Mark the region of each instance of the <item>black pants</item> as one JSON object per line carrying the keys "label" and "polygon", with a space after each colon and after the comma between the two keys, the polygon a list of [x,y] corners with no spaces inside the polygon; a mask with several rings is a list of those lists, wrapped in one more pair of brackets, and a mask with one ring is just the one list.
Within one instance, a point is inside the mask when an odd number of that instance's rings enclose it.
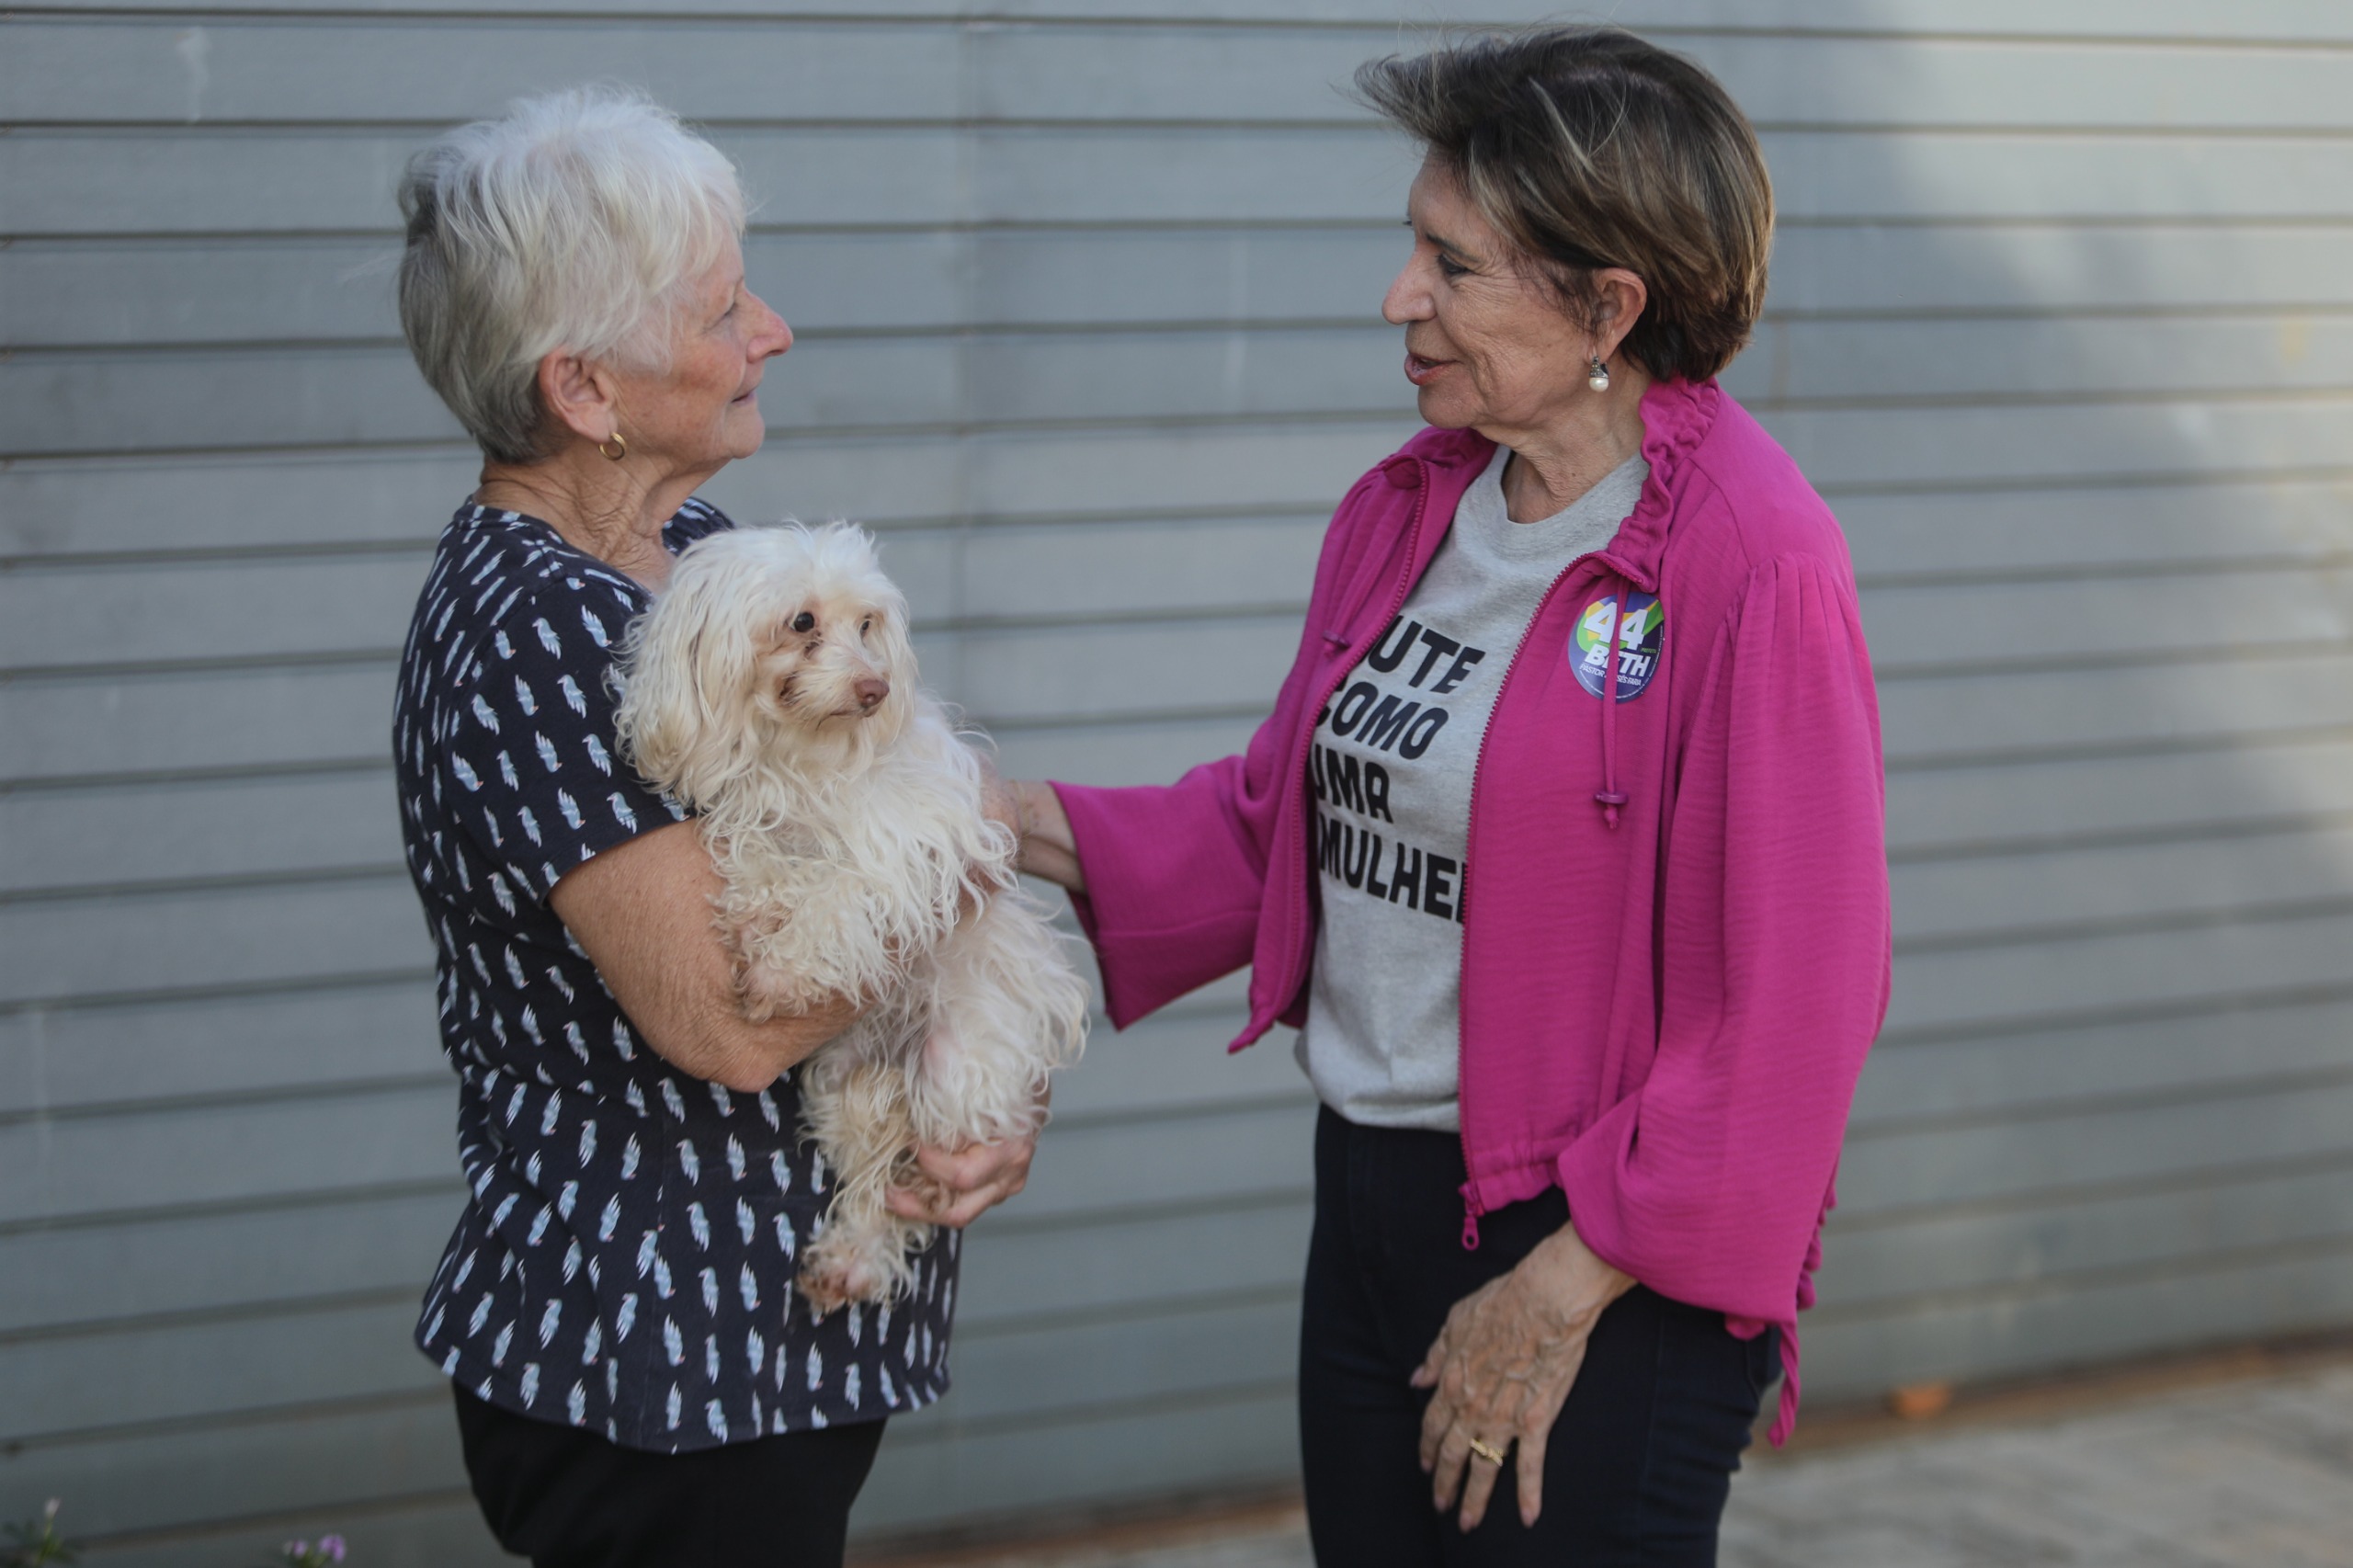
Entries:
{"label": "black pants", "polygon": [[517,1415],[458,1389],[456,1400],[465,1460],[476,1498],[501,1545],[541,1568],[840,1568],[848,1514],[873,1462],[885,1424],[880,1420],[777,1436],[676,1455],[623,1449],[593,1433]]}
{"label": "black pants", "polygon": [[1744,1343],[1727,1333],[1722,1317],[1635,1287],[1603,1313],[1547,1449],[1541,1515],[1532,1530],[1520,1524],[1511,1462],[1506,1463],[1480,1528],[1467,1535],[1431,1505],[1431,1483],[1416,1460],[1420,1421],[1428,1395],[1407,1383],[1458,1300],[1513,1267],[1569,1219],[1559,1190],[1482,1216],[1480,1248],[1463,1249],[1460,1142],[1450,1134],[1357,1127],[1325,1108],[1316,1131],[1316,1207],[1304,1291],[1299,1394],[1307,1510],[1316,1561],[1324,1568],[1712,1568],[1727,1487],[1778,1363],[1773,1332]]}

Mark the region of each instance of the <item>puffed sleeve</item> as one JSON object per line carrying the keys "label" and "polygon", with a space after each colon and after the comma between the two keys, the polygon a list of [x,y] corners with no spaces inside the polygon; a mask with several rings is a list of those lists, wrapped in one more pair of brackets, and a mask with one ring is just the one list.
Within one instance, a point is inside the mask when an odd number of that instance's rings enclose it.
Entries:
{"label": "puffed sleeve", "polygon": [[1559,1157],[1559,1174],[1579,1236],[1600,1256],[1665,1296],[1792,1329],[1829,1196],[1855,1084],[1887,1004],[1892,960],[1882,778],[1874,687],[1848,573],[1842,563],[1800,555],[1757,566],[1714,642],[1667,828],[1662,886],[1662,1006],[1656,1057],[1643,1086],[1603,1116]]}
{"label": "puffed sleeve", "polygon": [[562,875],[607,848],[685,817],[683,810],[644,784],[618,755],[614,721],[615,697],[608,682],[612,647],[636,608],[620,591],[591,579],[576,591],[557,582],[522,598],[500,619],[480,651],[472,677],[458,694],[450,733],[443,740],[442,765],[460,801],[458,815],[477,851],[519,889],[543,902]]}
{"label": "puffed sleeve", "polygon": [[1334,655],[1334,641],[1318,631],[1346,619],[1333,607],[1348,601],[1368,532],[1353,525],[1366,493],[1385,482],[1377,469],[1351,487],[1324,538],[1300,642],[1270,716],[1257,727],[1244,752],[1194,767],[1173,785],[1105,789],[1058,782],[1052,784],[1071,824],[1088,890],[1071,902],[1099,960],[1108,1017],[1120,1028],[1190,991],[1255,961],[1271,854],[1286,787],[1301,762],[1300,743],[1312,723],[1316,677]]}

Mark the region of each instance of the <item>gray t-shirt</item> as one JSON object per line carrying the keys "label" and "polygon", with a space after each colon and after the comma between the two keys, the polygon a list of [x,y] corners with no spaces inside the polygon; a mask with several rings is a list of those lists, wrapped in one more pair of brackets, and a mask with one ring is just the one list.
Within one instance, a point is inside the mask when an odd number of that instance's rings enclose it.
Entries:
{"label": "gray t-shirt", "polygon": [[1449,535],[1404,606],[1319,720],[1311,754],[1322,909],[1307,1022],[1297,1052],[1321,1099],[1352,1122],[1388,1127],[1456,1131],[1463,865],[1474,767],[1505,671],[1549,587],[1576,557],[1604,548],[1638,502],[1649,468],[1639,455],[1627,460],[1560,514],[1524,525],[1508,519],[1500,482],[1510,452],[1501,448],[1459,504]]}

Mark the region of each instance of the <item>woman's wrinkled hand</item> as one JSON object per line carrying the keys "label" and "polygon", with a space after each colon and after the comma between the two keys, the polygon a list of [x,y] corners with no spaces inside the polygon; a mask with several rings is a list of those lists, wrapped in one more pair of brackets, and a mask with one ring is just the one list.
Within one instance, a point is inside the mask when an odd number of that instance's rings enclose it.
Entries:
{"label": "woman's wrinkled hand", "polygon": [[975,751],[979,762],[983,814],[997,823],[1014,835],[1017,843],[1024,832],[1023,809],[1019,782],[1006,780],[998,770],[994,755],[983,748]]}
{"label": "woman's wrinkled hand", "polygon": [[[1468,1533],[1481,1523],[1503,1462],[1515,1462],[1520,1518],[1531,1527],[1540,1515],[1544,1456],[1549,1434],[1576,1379],[1591,1333],[1603,1310],[1636,1282],[1586,1249],[1572,1226],[1563,1226],[1513,1269],[1457,1302],[1411,1382],[1434,1391],[1422,1425],[1419,1462],[1433,1478],[1433,1505],[1443,1512],[1461,1499],[1460,1528]],[[1503,1457],[1500,1461],[1473,1451],[1473,1439]]]}
{"label": "woman's wrinkled hand", "polygon": [[916,1152],[917,1165],[929,1180],[921,1189],[893,1187],[885,1194],[890,1211],[905,1219],[961,1230],[985,1211],[1023,1191],[1036,1150],[1036,1134],[1000,1142],[976,1144],[953,1152],[921,1146]]}

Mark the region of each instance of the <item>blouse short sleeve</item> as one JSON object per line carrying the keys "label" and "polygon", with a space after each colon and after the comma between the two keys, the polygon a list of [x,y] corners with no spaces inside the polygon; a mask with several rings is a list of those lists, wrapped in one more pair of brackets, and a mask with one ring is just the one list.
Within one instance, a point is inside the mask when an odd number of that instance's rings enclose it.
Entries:
{"label": "blouse short sleeve", "polygon": [[519,594],[489,631],[458,703],[441,754],[460,802],[456,814],[478,853],[518,888],[543,903],[561,876],[597,854],[655,827],[684,820],[684,809],[647,787],[615,752],[615,693],[608,665],[623,628],[648,602],[642,589],[597,573],[558,574]]}

